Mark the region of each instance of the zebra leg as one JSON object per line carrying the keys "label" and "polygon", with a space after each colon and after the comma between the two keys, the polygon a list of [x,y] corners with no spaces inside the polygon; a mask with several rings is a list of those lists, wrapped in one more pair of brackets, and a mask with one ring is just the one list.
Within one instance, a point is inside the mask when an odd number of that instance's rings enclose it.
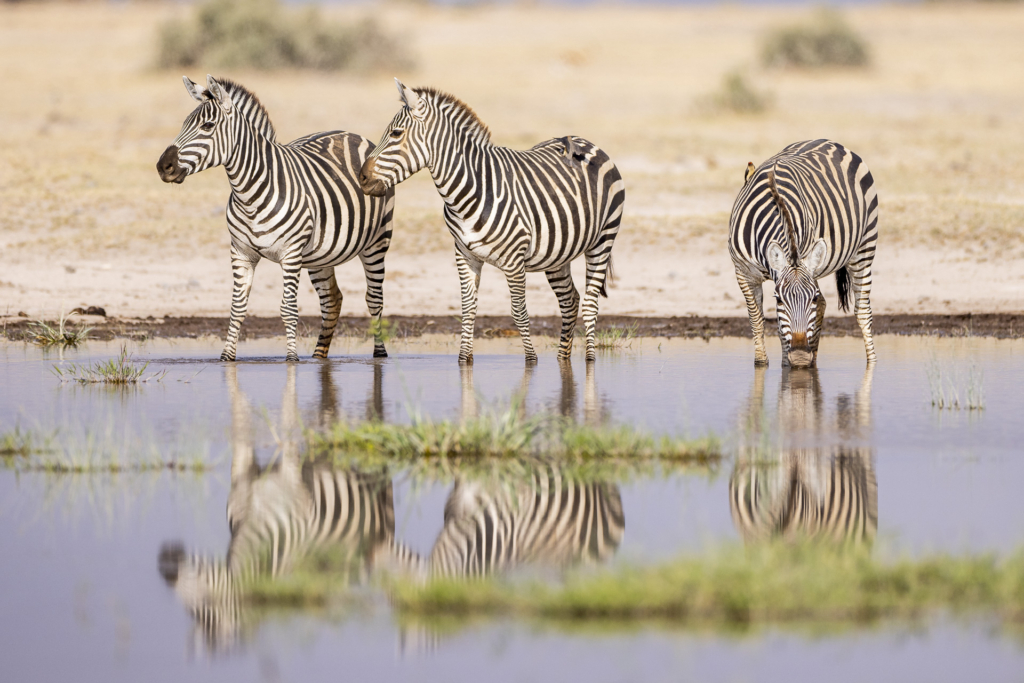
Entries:
{"label": "zebra leg", "polygon": [[817,306],[816,315],[816,322],[815,326],[816,332],[810,349],[812,353],[812,358],[810,367],[816,367],[816,363],[818,348],[823,332],[823,324],[826,308],[826,300],[824,296],[820,296]]}
{"label": "zebra leg", "polygon": [[383,299],[383,287],[385,272],[384,257],[389,245],[390,237],[382,243],[378,242],[369,252],[364,252],[360,257],[364,270],[367,285],[366,302],[371,319],[371,324],[374,337],[374,348],[373,357],[388,357],[384,341],[382,323]]}
{"label": "zebra leg", "polygon": [[315,350],[312,358],[326,358],[335,332],[343,302],[343,295],[337,285],[335,274],[333,266],[308,271],[310,279],[319,296],[322,319],[321,330]]}
{"label": "zebra leg", "polygon": [[876,355],[873,342],[872,327],[873,318],[870,302],[870,292],[872,283],[871,272],[871,266],[873,255],[873,243],[872,251],[865,260],[848,264],[847,268],[850,274],[855,302],[855,313],[864,339],[867,363],[870,365],[876,363]]}
{"label": "zebra leg", "polygon": [[285,326],[286,336],[286,361],[293,362],[298,361],[296,335],[298,316],[297,294],[301,267],[301,253],[297,248],[294,252],[286,254],[282,259],[281,264],[283,275],[283,289],[281,309],[281,315]]}
{"label": "zebra leg", "polygon": [[596,361],[596,322],[598,311],[598,297],[605,289],[605,285],[610,259],[610,243],[600,251],[591,251],[586,253],[587,271],[585,292],[582,306],[584,326],[586,338],[586,362]]}
{"label": "zebra leg", "polygon": [[510,270],[506,271],[506,275],[511,297],[513,319],[521,335],[526,361],[532,363],[537,361],[537,356],[531,340],[529,326],[529,318],[526,306],[526,280],[525,261],[520,260],[517,266],[511,266]]}
{"label": "zebra leg", "polygon": [[[762,282],[752,282],[743,274],[737,272],[737,281],[745,300],[749,317],[755,349],[755,366],[768,366],[768,360],[765,343],[764,330],[765,323],[763,309],[763,295]],[[787,357],[784,349],[783,360]]]}
{"label": "zebra leg", "polygon": [[232,300],[227,338],[219,360],[226,361],[234,361],[236,357],[236,349],[241,325],[245,318],[248,300],[252,285],[255,268],[260,258],[257,254],[239,249],[236,245],[232,243],[231,252],[231,262],[233,282]]}
{"label": "zebra leg", "polygon": [[570,359],[573,342],[573,336],[578,314],[580,297],[574,285],[571,274],[570,266],[567,262],[561,269],[546,272],[547,279],[559,302],[562,319],[558,357],[559,361]]}
{"label": "zebra leg", "polygon": [[456,264],[460,280],[462,304],[461,331],[461,339],[459,357],[459,364],[473,363],[473,341],[478,294],[478,290],[483,262],[469,255],[465,254],[456,245]]}

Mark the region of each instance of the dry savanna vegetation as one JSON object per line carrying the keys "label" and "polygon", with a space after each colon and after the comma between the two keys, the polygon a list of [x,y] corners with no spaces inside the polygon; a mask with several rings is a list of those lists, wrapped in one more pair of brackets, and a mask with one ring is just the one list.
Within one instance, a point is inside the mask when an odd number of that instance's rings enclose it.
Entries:
{"label": "dry savanna vegetation", "polygon": [[[618,162],[627,184],[626,214],[616,252],[619,285],[601,306],[604,313],[745,315],[724,242],[728,215],[748,161],[759,162],[792,141],[829,136],[860,152],[875,173],[881,201],[881,240],[876,261],[875,312],[1020,311],[1024,248],[1024,3],[849,7],[828,15],[797,6],[506,6],[436,7],[411,3],[271,9],[286,39],[270,63],[250,63],[220,49],[218,33],[202,34],[201,9],[185,3],[0,4],[0,67],[6,95],[0,100],[0,315],[49,316],[82,305],[99,305],[115,316],[186,314],[227,315],[231,279],[223,211],[229,184],[219,168],[172,187],[159,182],[154,164],[194,105],[179,81],[183,73],[198,81],[210,72],[249,85],[267,106],[282,141],[339,127],[377,139],[398,107],[392,77],[453,92],[473,106],[501,144],[522,147],[571,132],[595,140]],[[385,313],[455,313],[459,300],[450,240],[440,220],[441,204],[428,177],[422,173],[398,189],[395,232],[385,293]],[[276,316],[280,296],[278,268],[269,263],[258,271],[250,312]],[[338,269],[347,313],[363,314],[363,277],[357,263]],[[481,293],[480,314],[508,313],[504,278],[488,269]],[[554,314],[558,308],[541,274],[529,279],[530,313]],[[304,314],[318,311],[311,289],[304,286],[300,303]]]}

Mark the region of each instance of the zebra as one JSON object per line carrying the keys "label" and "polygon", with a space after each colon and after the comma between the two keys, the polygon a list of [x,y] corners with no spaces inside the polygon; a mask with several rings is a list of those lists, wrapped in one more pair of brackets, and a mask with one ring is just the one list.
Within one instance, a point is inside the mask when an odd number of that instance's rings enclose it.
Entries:
{"label": "zebra", "polygon": [[[245,584],[261,577],[278,578],[288,573],[298,561],[315,551],[331,549],[341,552],[347,574],[338,578],[360,585],[367,583],[379,558],[391,557],[395,526],[392,484],[386,472],[336,468],[330,462],[301,460],[298,445],[298,415],[294,366],[289,366],[282,412],[281,453],[275,468],[260,468],[256,461],[251,422],[252,407],[238,387],[236,366],[224,368],[232,406],[232,460],[227,515],[231,538],[225,559],[187,554],[180,543],[163,544],[158,559],[160,573],[190,612],[209,651],[229,648],[247,632],[250,619],[242,599]],[[320,402],[333,407],[333,391]]]}
{"label": "zebra", "polygon": [[359,256],[367,281],[366,302],[373,322],[375,358],[388,355],[380,331],[383,302],[384,259],[391,241],[394,197],[390,191],[368,198],[359,189],[356,174],[374,145],[360,135],[339,131],[314,134],[280,145],[267,111],[252,92],[232,81],[208,76],[206,89],[183,76],[186,91],[200,104],[184,121],[179,135],[160,157],[156,169],[165,183],[182,183],[188,175],[224,164],[232,190],[225,214],[230,235],[233,284],[231,312],[226,342],[220,357],[224,361],[235,361],[239,332],[245,316],[256,265],[262,257],[281,264],[284,279],[281,313],[287,336],[287,360],[296,361],[297,296],[300,270],[306,268],[320,301],[322,324],[313,358],[326,358],[340,314],[343,297],[335,278],[334,267]]}
{"label": "zebra", "polygon": [[586,334],[586,361],[595,361],[595,330],[599,295],[605,296],[612,277],[611,252],[621,221],[625,190],[619,171],[604,151],[582,137],[568,136],[549,140],[523,152],[493,145],[489,130],[468,105],[451,95],[431,88],[409,88],[396,79],[403,106],[361,168],[359,179],[365,193],[379,197],[424,167],[428,167],[444,203],[445,222],[454,239],[456,264],[461,284],[462,316],[459,363],[473,362],[473,335],[481,270],[484,263],[492,264],[505,274],[511,295],[512,316],[520,332],[527,362],[535,362],[537,357],[530,336],[525,298],[526,272],[543,271],[558,300],[562,319],[558,359],[569,359],[580,302],[570,271],[570,262],[583,253],[588,267],[582,310]]}
{"label": "zebra", "polygon": [[[838,401],[837,421],[842,442],[837,445],[806,448],[784,448],[766,459],[763,453],[741,453],[729,481],[730,508],[735,526],[747,544],[772,539],[819,539],[841,544],[871,544],[877,532],[877,485],[871,448],[848,445],[848,439],[862,437],[870,422],[870,391],[873,369],[869,365],[853,403],[844,395]],[[816,369],[784,371],[779,398],[779,427],[788,435],[805,431],[804,437],[821,438],[824,432],[832,432],[831,426],[824,423],[821,391]],[[764,369],[758,368],[749,409],[751,419],[758,420],[763,412]]]}
{"label": "zebra", "polygon": [[822,139],[791,144],[755,169],[748,165],[744,184],[731,211],[729,247],[738,283],[745,299],[755,345],[755,365],[769,364],[764,339],[763,282],[769,279],[775,282],[779,334],[782,345],[783,366],[806,367],[815,365],[826,305],[816,280],[835,272],[841,310],[848,310],[850,289],[852,284],[856,316],[863,335],[868,365],[875,362],[870,301],[871,269],[877,238],[877,196],[872,175],[861,157],[835,142]]}

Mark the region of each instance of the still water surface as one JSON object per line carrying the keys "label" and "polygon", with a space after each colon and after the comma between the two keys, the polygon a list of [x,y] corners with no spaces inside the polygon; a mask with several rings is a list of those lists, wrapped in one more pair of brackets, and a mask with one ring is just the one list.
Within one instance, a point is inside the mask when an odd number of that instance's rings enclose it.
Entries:
{"label": "still water surface", "polygon": [[[274,437],[289,420],[314,427],[334,419],[408,421],[416,414],[454,420],[507,407],[510,396],[524,392],[526,414],[556,413],[590,424],[631,424],[656,433],[722,436],[729,456],[716,470],[606,481],[587,489],[604,514],[602,549],[532,556],[554,562],[644,563],[740,539],[795,533],[838,533],[887,554],[951,551],[1009,551],[1024,545],[1024,508],[1017,492],[1024,477],[1023,428],[1017,391],[1024,377],[1024,342],[980,339],[946,340],[882,337],[876,370],[865,373],[860,340],[825,339],[817,372],[755,371],[746,340],[636,340],[630,348],[602,355],[590,372],[578,358],[570,369],[558,366],[552,348],[532,370],[525,370],[517,343],[483,341],[472,371],[460,370],[448,345],[427,339],[392,345],[392,358],[374,362],[358,342],[341,345],[330,362],[279,363],[279,342],[244,345],[235,367],[216,362],[216,343],[146,343],[135,352],[164,378],[128,391],[58,383],[50,369],[62,359],[18,344],[0,345],[0,431],[14,427],[123,436],[185,453],[203,452],[218,465],[209,474],[77,475],[0,472],[0,582],[0,639],[13,680],[179,680],[296,680],[334,667],[352,677],[518,680],[586,675],[596,680],[775,679],[800,671],[833,671],[836,679],[955,680],[986,674],[988,680],[1013,680],[1024,667],[1022,642],[983,623],[937,623],[915,630],[894,626],[814,636],[771,630],[735,636],[639,628],[565,631],[547,624],[500,620],[462,625],[442,636],[396,620],[381,597],[367,588],[358,608],[340,615],[281,613],[212,628],[197,617],[195,597],[183,589],[192,557],[223,565],[234,542],[224,508],[257,480],[235,477],[243,462],[287,462]],[[476,488],[476,482],[415,482],[395,471],[384,488],[370,488],[369,500],[389,500],[395,544],[428,565],[433,551],[457,525],[445,519],[446,502]],[[829,524],[779,512],[801,499],[820,500],[839,488],[857,502],[846,522]],[[930,383],[941,373],[964,393],[969,382],[984,391],[984,411],[942,411],[932,407]],[[118,347],[94,342],[62,362],[86,362],[115,355]],[[513,497],[538,485],[512,482]]]}

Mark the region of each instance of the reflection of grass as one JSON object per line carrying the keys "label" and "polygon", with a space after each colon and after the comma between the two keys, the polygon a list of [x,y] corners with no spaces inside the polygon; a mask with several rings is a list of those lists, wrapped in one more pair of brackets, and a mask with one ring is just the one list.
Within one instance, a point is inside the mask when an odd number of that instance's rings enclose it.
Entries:
{"label": "reflection of grass", "polygon": [[886,563],[875,560],[867,552],[831,550],[820,546],[773,544],[766,546],[730,549],[645,568],[618,568],[598,573],[572,574],[560,585],[525,582],[437,580],[424,585],[401,582],[392,587],[400,611],[417,614],[513,613],[557,618],[606,619],[667,619],[681,622],[743,625],[788,621],[842,621],[865,622],[880,618],[913,618],[937,609],[981,611],[1014,620],[1024,616],[1024,552],[999,562],[994,557],[957,557],[943,556]]}
{"label": "reflection of grass", "polygon": [[165,375],[166,371],[154,373],[147,377],[143,375],[149,364],[148,361],[140,367],[133,362],[131,354],[127,352],[126,346],[122,345],[119,357],[87,366],[72,363],[65,367],[53,366],[53,372],[64,382],[72,381],[84,384],[101,383],[125,385],[146,382],[153,380],[160,381]]}
{"label": "reflection of grass", "polygon": [[51,438],[28,431],[21,430],[20,426],[16,426],[13,430],[0,435],[0,457],[28,456],[34,453],[49,451]]}
{"label": "reflection of grass", "polygon": [[963,372],[956,366],[946,367],[937,360],[933,358],[928,367],[927,372],[932,405],[940,409],[957,410],[984,410],[983,372],[972,363],[968,369],[966,379],[963,378]]}
{"label": "reflection of grass", "polygon": [[599,428],[580,426],[551,417],[523,417],[517,404],[507,409],[460,423],[416,419],[409,425],[369,422],[356,425],[337,423],[329,432],[311,435],[313,451],[332,452],[342,455],[362,454],[405,461],[436,457],[484,458],[491,457],[503,458],[533,455],[580,462],[607,459],[647,459],[703,462],[716,461],[721,457],[718,440],[712,437],[692,440],[670,437],[655,438],[629,427]]}
{"label": "reflection of grass", "polygon": [[43,347],[57,346],[74,348],[85,341],[92,328],[73,329],[67,325],[68,318],[62,312],[56,327],[52,327],[42,320],[36,321],[29,324],[30,330],[29,340]]}

